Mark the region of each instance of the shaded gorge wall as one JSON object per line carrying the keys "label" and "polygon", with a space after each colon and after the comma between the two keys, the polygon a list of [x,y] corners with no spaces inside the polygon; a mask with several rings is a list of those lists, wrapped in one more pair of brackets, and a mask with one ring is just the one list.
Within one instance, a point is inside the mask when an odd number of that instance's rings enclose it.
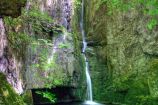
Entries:
{"label": "shaded gorge wall", "polygon": [[[127,2],[119,1],[114,4],[114,1],[94,0],[89,1],[85,0],[85,13],[86,11],[85,20],[85,25],[88,44],[87,53],[90,64],[90,69],[93,85],[94,100],[105,102],[120,103],[120,105],[124,104],[131,105],[156,105],[158,97],[157,92],[158,87],[157,83],[158,81],[157,77],[158,63],[158,46],[157,48],[158,43],[157,36],[158,38],[157,30],[157,26],[152,25],[150,22],[153,18],[152,16],[147,13],[142,12],[146,7],[150,11],[151,9],[146,4],[152,5],[149,3],[141,2],[141,3],[137,0],[133,1],[131,0]],[[134,7],[130,8],[130,3]]]}

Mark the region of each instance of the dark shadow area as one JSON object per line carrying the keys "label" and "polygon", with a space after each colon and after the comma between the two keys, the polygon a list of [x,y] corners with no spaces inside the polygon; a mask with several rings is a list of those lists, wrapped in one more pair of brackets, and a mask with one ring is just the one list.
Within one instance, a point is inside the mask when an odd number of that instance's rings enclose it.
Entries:
{"label": "dark shadow area", "polygon": [[21,8],[25,6],[26,2],[26,0],[19,0],[21,1],[17,0],[0,0],[0,18],[4,16],[19,17],[17,16],[21,15]]}
{"label": "dark shadow area", "polygon": [[[78,97],[74,95],[74,91],[77,90],[73,87],[68,87],[64,86],[66,87],[60,86],[55,87],[50,89],[45,88],[41,89],[32,89],[32,91],[33,101],[34,105],[66,105],[61,103],[67,103],[71,102],[69,103],[76,101],[78,102],[79,101]],[[48,92],[54,94],[56,99],[57,99],[56,102],[56,104],[53,104],[49,99],[45,98],[40,94],[37,94],[37,92]],[[65,104],[68,105],[70,104]]]}

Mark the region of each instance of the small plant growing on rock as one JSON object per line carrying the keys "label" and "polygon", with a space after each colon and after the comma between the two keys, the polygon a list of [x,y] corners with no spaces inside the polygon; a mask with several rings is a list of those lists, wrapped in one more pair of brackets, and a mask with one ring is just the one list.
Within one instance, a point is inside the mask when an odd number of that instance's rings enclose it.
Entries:
{"label": "small plant growing on rock", "polygon": [[57,99],[55,95],[53,93],[46,91],[47,92],[41,91],[36,91],[36,94],[38,94],[45,98],[49,100],[50,102],[55,103]]}

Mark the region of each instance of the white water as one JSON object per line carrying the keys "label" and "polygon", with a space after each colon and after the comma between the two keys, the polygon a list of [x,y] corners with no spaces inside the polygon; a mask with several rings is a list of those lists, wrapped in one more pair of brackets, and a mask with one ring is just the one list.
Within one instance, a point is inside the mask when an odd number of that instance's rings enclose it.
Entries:
{"label": "white water", "polygon": [[86,100],[89,100],[91,103],[93,101],[92,92],[92,87],[91,78],[89,72],[89,66],[87,58],[85,55],[85,51],[87,47],[87,43],[85,38],[85,34],[83,21],[84,13],[84,0],[82,0],[82,7],[81,20],[80,25],[82,34],[83,42],[82,41],[83,45],[82,52],[85,60],[85,64],[86,68],[85,66],[86,73],[87,85],[87,95],[88,99]]}
{"label": "white water", "polygon": [[85,54],[85,53],[87,46],[86,37],[85,39],[86,35],[85,37],[84,23],[84,20],[83,22],[84,19],[83,20],[84,17],[84,0],[82,0],[82,6],[81,17],[80,26],[82,34],[82,40],[83,46],[82,50],[83,56],[85,60],[85,67],[86,73],[87,87],[87,100],[82,104],[87,105],[102,105],[104,104],[100,104],[93,101],[92,86],[91,78],[90,75],[89,70],[89,66],[87,58]]}
{"label": "white water", "polygon": [[82,104],[87,105],[104,105],[102,104],[91,101],[86,101]]}

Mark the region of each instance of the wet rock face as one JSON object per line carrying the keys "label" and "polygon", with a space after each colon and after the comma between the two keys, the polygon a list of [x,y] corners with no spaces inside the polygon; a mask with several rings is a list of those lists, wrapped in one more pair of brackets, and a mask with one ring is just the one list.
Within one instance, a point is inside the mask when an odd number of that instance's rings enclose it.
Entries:
{"label": "wet rock face", "polygon": [[17,0],[11,0],[13,1],[7,0],[1,0],[0,5],[0,16],[9,16],[16,17],[20,15],[21,13],[21,9],[24,5],[25,7],[26,0],[19,0],[21,1]]}
{"label": "wet rock face", "polygon": [[17,93],[22,93],[23,91],[22,80],[21,82],[20,75],[21,67],[22,67],[21,63],[17,61],[13,54],[10,52],[7,45],[8,45],[7,41],[6,34],[3,21],[4,20],[0,19],[0,72],[1,72],[6,75],[6,77],[8,81],[13,87]]}

